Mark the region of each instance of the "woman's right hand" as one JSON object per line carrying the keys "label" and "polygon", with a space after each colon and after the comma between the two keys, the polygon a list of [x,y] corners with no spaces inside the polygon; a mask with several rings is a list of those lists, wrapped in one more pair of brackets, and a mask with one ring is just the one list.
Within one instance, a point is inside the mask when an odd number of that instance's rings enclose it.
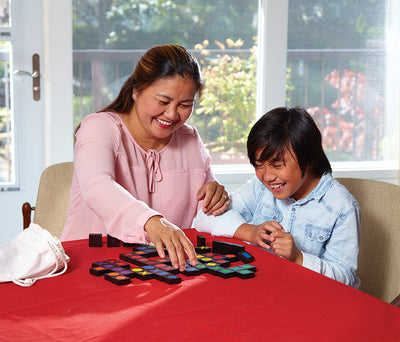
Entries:
{"label": "woman's right hand", "polygon": [[181,271],[185,271],[186,259],[185,252],[189,258],[191,265],[195,266],[197,262],[196,254],[192,244],[181,229],[160,216],[153,216],[145,224],[144,228],[147,233],[149,238],[154,244],[160,257],[165,258],[164,245],[166,248],[173,267]]}

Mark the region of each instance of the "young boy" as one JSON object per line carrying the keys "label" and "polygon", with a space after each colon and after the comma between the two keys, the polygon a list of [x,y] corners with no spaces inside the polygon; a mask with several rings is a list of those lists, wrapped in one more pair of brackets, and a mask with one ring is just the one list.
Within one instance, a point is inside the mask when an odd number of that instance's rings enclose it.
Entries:
{"label": "young boy", "polygon": [[360,280],[356,277],[359,237],[360,210],[357,202],[347,190],[333,178],[330,164],[323,150],[320,131],[310,115],[302,107],[294,108],[277,108],[268,112],[257,121],[250,132],[247,143],[248,158],[255,169],[256,177],[231,194],[230,210],[218,217],[208,216],[200,212],[195,219],[195,229],[213,234],[238,238],[259,246],[289,260],[341,282],[357,288]]}

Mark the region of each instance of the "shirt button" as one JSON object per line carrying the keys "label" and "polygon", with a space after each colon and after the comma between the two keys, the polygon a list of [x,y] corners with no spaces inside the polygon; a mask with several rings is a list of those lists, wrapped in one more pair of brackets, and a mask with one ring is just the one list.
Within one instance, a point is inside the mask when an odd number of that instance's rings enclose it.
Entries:
{"label": "shirt button", "polygon": [[296,208],[294,207],[292,207],[292,212],[296,211]]}
{"label": "shirt button", "polygon": [[323,236],[320,236],[319,239],[321,242],[323,240]]}
{"label": "shirt button", "polygon": [[275,217],[274,215],[273,220],[276,221],[277,219],[276,215]]}

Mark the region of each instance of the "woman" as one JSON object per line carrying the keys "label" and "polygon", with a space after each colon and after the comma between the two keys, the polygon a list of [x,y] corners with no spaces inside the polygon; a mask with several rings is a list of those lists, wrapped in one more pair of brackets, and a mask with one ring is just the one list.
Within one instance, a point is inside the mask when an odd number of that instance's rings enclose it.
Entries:
{"label": "woman", "polygon": [[188,51],[176,44],[152,47],[139,61],[133,73],[123,85],[117,98],[100,112],[94,113],[83,119],[76,135],[74,162],[75,169],[72,183],[69,214],[61,240],[87,238],[90,232],[109,234],[125,242],[154,243],[160,256],[164,257],[164,245],[175,268],[185,269],[185,252],[192,264],[196,264],[196,256],[193,246],[179,227],[189,228],[200,206],[199,200],[203,202],[203,213],[217,215],[225,211],[228,205],[227,194],[223,186],[218,184],[210,168],[210,159],[195,128],[185,124],[192,112],[196,99],[200,96],[203,85],[197,61]]}

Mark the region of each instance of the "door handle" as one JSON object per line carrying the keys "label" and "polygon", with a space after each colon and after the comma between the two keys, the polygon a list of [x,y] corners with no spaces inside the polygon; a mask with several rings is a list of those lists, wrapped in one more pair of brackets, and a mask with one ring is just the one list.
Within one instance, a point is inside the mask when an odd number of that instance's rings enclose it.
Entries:
{"label": "door handle", "polygon": [[34,100],[36,101],[40,100],[40,58],[38,54],[34,54],[32,57],[32,73],[22,70],[15,70],[14,73],[16,75],[26,75],[32,77],[33,97]]}

